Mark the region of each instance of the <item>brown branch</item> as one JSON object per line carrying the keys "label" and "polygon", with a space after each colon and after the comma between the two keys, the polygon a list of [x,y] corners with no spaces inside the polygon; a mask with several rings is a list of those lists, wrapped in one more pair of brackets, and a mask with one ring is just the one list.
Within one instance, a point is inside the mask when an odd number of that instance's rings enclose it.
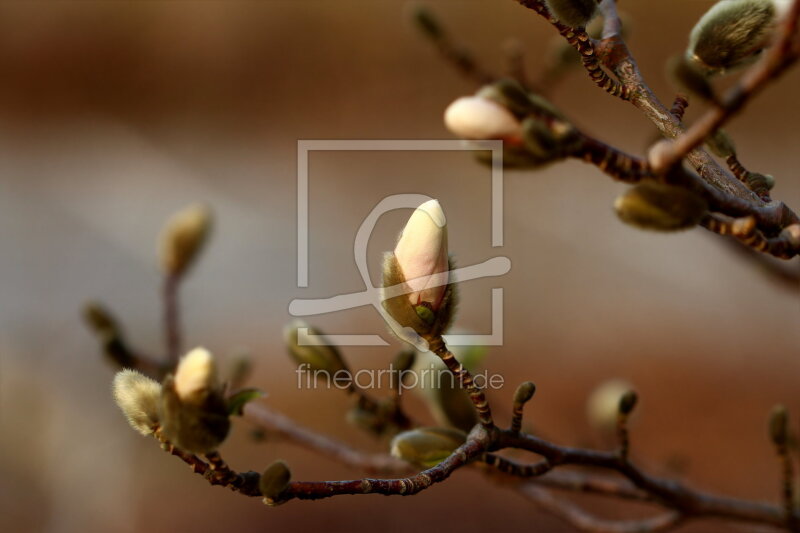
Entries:
{"label": "brown branch", "polygon": [[737,83],[726,92],[718,105],[708,111],[687,131],[676,138],[670,146],[669,152],[665,155],[664,162],[665,168],[669,168],[683,159],[689,152],[703,143],[705,139],[729,120],[737,113],[755,96],[771,82],[785,72],[797,60],[799,52],[797,39],[798,19],[800,15],[800,0],[796,0],[787,14],[786,18],[780,29],[776,42],[767,52],[764,58],[746,72]]}
{"label": "brown branch", "polygon": [[175,367],[180,356],[181,344],[181,331],[178,298],[178,293],[180,282],[180,277],[173,274],[169,274],[164,277],[162,289],[164,330],[167,355],[170,366]]}
{"label": "brown branch", "polygon": [[546,511],[570,524],[579,530],[596,533],[650,533],[669,530],[677,526],[685,518],[678,512],[668,512],[651,518],[638,520],[608,520],[599,518],[588,513],[579,507],[565,500],[556,498],[547,490],[530,484],[520,486],[519,492]]}

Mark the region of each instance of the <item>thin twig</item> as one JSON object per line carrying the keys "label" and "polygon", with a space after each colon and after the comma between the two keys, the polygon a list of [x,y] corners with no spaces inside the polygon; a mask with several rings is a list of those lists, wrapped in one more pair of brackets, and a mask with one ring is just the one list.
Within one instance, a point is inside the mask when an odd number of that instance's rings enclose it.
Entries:
{"label": "thin twig", "polygon": [[167,274],[163,280],[162,292],[164,316],[164,329],[167,355],[170,365],[174,367],[177,363],[180,356],[181,344],[181,330],[178,297],[178,293],[180,282],[180,277],[175,275]]}

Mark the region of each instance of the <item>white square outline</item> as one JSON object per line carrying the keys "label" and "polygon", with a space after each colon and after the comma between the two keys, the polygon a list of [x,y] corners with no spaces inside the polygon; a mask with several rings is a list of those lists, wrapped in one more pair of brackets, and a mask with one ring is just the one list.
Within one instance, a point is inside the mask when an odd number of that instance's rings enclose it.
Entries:
{"label": "white square outline", "polygon": [[[297,280],[298,288],[308,288],[309,256],[308,251],[309,233],[308,210],[309,152],[316,151],[491,151],[491,246],[495,248],[503,246],[503,142],[499,140],[476,141],[446,140],[403,140],[399,139],[383,140],[358,140],[348,139],[316,140],[298,139],[297,144],[298,155],[297,164]],[[444,336],[446,343],[451,346],[468,345],[499,346],[503,341],[502,311],[503,307],[503,288],[492,288],[492,321],[491,333],[486,335],[449,334]],[[378,335],[338,335],[326,334],[328,341],[336,345],[389,345]],[[310,340],[316,336],[305,334]]]}

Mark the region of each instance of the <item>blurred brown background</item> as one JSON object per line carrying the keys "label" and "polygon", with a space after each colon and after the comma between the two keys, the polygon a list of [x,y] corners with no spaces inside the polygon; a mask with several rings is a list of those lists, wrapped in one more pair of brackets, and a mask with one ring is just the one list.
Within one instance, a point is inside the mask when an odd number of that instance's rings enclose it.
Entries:
{"label": "blurred brown background", "polygon": [[[476,471],[460,471],[451,481],[412,498],[365,496],[264,508],[259,502],[207,485],[151,442],[132,433],[110,398],[111,370],[79,318],[80,307],[89,298],[104,301],[122,317],[131,341],[156,354],[162,345],[154,237],[168,214],[195,200],[211,203],[219,221],[211,245],[184,288],[187,345],[205,345],[224,358],[247,346],[256,356],[255,383],[271,393],[265,402],[326,433],[375,451],[387,448],[342,421],[349,400],[335,391],[299,391],[280,339],[289,300],[361,290],[351,253],[354,231],[375,203],[389,193],[416,192],[439,198],[448,216],[451,248],[463,266],[500,254],[510,256],[513,270],[504,277],[465,284],[458,328],[488,333],[490,287],[505,287],[505,346],[491,349],[486,365],[512,384],[490,395],[500,419],[507,422],[513,386],[523,379],[534,379],[540,390],[528,412],[531,420],[560,443],[597,445],[583,415],[585,399],[595,385],[614,376],[634,382],[643,400],[633,435],[634,457],[655,472],[668,474],[675,463],[695,486],[743,497],[775,500],[779,494],[779,469],[766,436],[766,414],[777,401],[800,413],[800,304],[797,291],[772,282],[704,230],[668,235],[643,234],[618,222],[610,206],[623,187],[578,161],[555,165],[538,172],[505,173],[505,248],[490,248],[489,172],[463,153],[317,152],[311,156],[310,289],[296,288],[296,139],[448,139],[440,118],[448,102],[475,89],[446,66],[409,23],[406,1],[270,1],[258,2],[4,2],[0,4],[0,491],[0,522],[4,531],[83,532],[265,530],[311,529],[403,531],[513,529],[560,531],[566,527],[506,489],[490,485]],[[776,198],[800,207],[800,180],[795,173],[800,114],[796,101],[800,73],[794,70],[731,125],[745,165],[777,176]],[[532,73],[542,66],[554,30],[515,2],[452,0],[428,2],[453,32],[496,72],[502,70],[502,43],[510,36],[522,41]],[[620,2],[635,22],[630,42],[645,74],[665,102],[674,94],[661,69],[667,57],[683,49],[688,31],[710,2],[695,0]],[[574,71],[552,97],[581,127],[633,153],[642,153],[654,130],[635,110],[594,88],[584,72]],[[280,442],[253,443],[243,422],[222,450],[234,468],[260,470],[279,456],[290,462],[297,479],[349,478],[360,474]],[[324,330],[341,333],[382,333],[380,318],[364,308],[315,318]],[[390,249],[407,212],[384,216],[369,244],[373,275],[382,250]],[[398,349],[348,350],[354,367],[383,368]],[[603,500],[594,508],[606,516],[621,516],[621,509]],[[412,411],[424,419],[424,406],[412,399]],[[707,531],[707,523],[685,526],[684,531]]]}

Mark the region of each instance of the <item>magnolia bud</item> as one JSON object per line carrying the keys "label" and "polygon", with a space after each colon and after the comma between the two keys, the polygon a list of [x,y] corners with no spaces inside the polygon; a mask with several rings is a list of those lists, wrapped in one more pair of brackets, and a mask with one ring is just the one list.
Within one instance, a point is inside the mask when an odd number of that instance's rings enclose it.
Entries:
{"label": "magnolia bud", "polygon": [[713,88],[707,77],[697,65],[682,55],[678,55],[670,58],[666,65],[667,73],[674,83],[680,87],[705,100],[715,102],[716,96]]}
{"label": "magnolia bud", "polygon": [[201,251],[210,231],[212,223],[212,215],[210,209],[204,205],[193,204],[176,213],[168,220],[161,233],[159,240],[161,269],[167,276],[179,276],[187,271]]}
{"label": "magnolia bud", "polygon": [[428,468],[433,467],[449,456],[466,441],[466,434],[462,431],[446,428],[437,428],[421,428],[401,433],[394,437],[391,443],[391,455],[400,459]]}
{"label": "magnolia bud", "polygon": [[264,498],[264,503],[269,505],[273,503],[288,486],[291,480],[291,472],[287,464],[283,460],[278,460],[269,465],[265,471],[261,475],[259,482],[259,488]]}
{"label": "magnolia bud", "polygon": [[174,378],[175,384],[175,390],[183,403],[200,405],[217,385],[217,376],[216,365],[212,355],[209,351],[203,348],[196,348],[180,359]]}
{"label": "magnolia bud", "polygon": [[300,366],[307,365],[306,369],[310,371],[319,371],[325,374],[327,378],[331,378],[339,371],[347,371],[347,367],[337,347],[331,344],[322,333],[301,320],[295,320],[284,328],[284,339],[290,356]]}
{"label": "magnolia bud", "polygon": [[597,0],[546,0],[547,7],[552,15],[560,22],[568,26],[575,28],[582,28],[595,16],[597,9]]}
{"label": "magnolia bud", "polygon": [[800,224],[792,224],[784,228],[781,232],[781,237],[787,240],[789,244],[792,248],[796,250],[800,250]]}
{"label": "magnolia bud", "polygon": [[743,66],[755,60],[763,50],[772,44],[776,24],[785,11],[785,2],[779,1],[780,9],[776,9],[776,2],[772,0],[723,0],[718,2],[703,15],[691,32],[686,57],[702,68],[712,73],[717,73]]}
{"label": "magnolia bud", "polygon": [[449,105],[445,112],[444,118],[446,127],[456,136],[464,139],[479,140],[499,139],[518,144],[521,134],[520,123],[510,111],[498,103],[482,97],[473,96],[459,98]]}
{"label": "magnolia bud", "polygon": [[523,118],[532,113],[542,114],[560,118],[564,118],[562,114],[551,102],[538,94],[530,93],[517,81],[508,79],[502,79],[483,87],[476,93],[476,97],[482,98],[493,101],[509,111],[517,118]]}
{"label": "magnolia bud", "polygon": [[535,383],[527,381],[520,384],[516,390],[514,396],[514,403],[517,404],[522,405],[528,402],[534,396],[536,389]]}
{"label": "magnolia bud", "polygon": [[687,229],[698,224],[707,210],[707,204],[702,198],[691,192],[679,187],[649,182],[644,182],[634,187],[616,200],[614,206],[616,213],[623,222],[644,229],[662,231],[673,231]]}
{"label": "magnolia bud", "polygon": [[726,158],[736,154],[736,150],[735,145],[731,137],[722,128],[714,131],[706,140],[706,144],[713,153],[722,158]]}
{"label": "magnolia bud", "polygon": [[83,312],[86,323],[90,326],[93,331],[99,335],[120,336],[120,329],[116,320],[110,312],[99,304],[94,302],[90,302],[85,305]]}
{"label": "magnolia bud", "polygon": [[[448,370],[446,366],[439,358],[429,354],[418,354],[413,369],[413,373],[418,379],[414,390],[426,403],[437,424],[441,426],[449,426],[465,431],[472,429],[478,421],[474,407],[468,394],[460,385],[458,381]],[[454,347],[453,350],[458,360],[471,372],[475,370],[478,360],[486,352],[484,347],[470,347],[470,352],[460,347]]]}
{"label": "magnolia bud", "polygon": [[129,423],[135,430],[143,435],[152,434],[159,421],[158,411],[159,399],[161,392],[161,385],[157,382],[134,370],[125,369],[117,373],[114,378],[112,387],[115,401],[126,417]]}
{"label": "magnolia bud", "polygon": [[[587,401],[587,415],[590,425],[598,430],[609,434],[615,430],[617,423],[617,419],[623,399],[630,392],[632,388],[630,384],[622,380],[617,379],[613,379],[603,383],[594,389]],[[627,408],[631,400],[626,400],[626,406]]]}
{"label": "magnolia bud", "polygon": [[638,401],[638,396],[635,391],[629,390],[623,394],[619,401],[618,406],[618,412],[622,415],[628,416],[632,412],[636,405]]}
{"label": "magnolia bud", "polygon": [[182,450],[192,453],[207,453],[216,449],[227,436],[230,426],[227,404],[222,395],[217,379],[216,365],[212,356],[206,349],[196,348],[181,359],[174,377],[168,376],[163,382],[159,414],[162,432],[165,438]]}
{"label": "magnolia bud", "polygon": [[523,120],[523,136],[526,150],[540,161],[547,162],[562,159],[578,147],[580,140],[577,130],[570,123],[560,120],[554,120],[548,123],[534,116]]}
{"label": "magnolia bud", "polygon": [[407,293],[391,298],[382,297],[384,307],[389,315],[403,327],[409,327],[419,335],[440,334],[448,327],[452,316],[454,293],[453,286],[448,283],[450,266],[448,256],[446,218],[437,200],[429,200],[415,210],[405,227],[393,253],[386,254],[384,262],[383,291],[392,286],[401,285]]}

